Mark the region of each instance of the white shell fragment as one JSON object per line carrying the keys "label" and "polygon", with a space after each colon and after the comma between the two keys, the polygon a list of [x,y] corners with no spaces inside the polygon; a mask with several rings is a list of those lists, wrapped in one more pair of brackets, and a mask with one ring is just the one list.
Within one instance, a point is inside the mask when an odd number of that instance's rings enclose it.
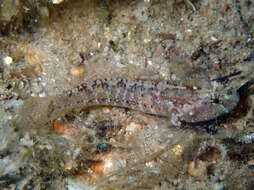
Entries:
{"label": "white shell fragment", "polygon": [[55,4],[59,4],[63,2],[65,0],[52,0],[52,3]]}
{"label": "white shell fragment", "polygon": [[3,63],[7,65],[11,65],[9,64],[13,63],[13,58],[9,56],[5,56],[3,59]]}

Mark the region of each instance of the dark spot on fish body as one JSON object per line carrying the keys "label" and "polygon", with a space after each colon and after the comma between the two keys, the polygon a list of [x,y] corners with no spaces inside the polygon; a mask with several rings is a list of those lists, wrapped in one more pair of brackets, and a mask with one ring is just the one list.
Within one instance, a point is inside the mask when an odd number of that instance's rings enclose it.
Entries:
{"label": "dark spot on fish body", "polygon": [[73,96],[72,95],[72,90],[69,90],[64,93],[69,97]]}

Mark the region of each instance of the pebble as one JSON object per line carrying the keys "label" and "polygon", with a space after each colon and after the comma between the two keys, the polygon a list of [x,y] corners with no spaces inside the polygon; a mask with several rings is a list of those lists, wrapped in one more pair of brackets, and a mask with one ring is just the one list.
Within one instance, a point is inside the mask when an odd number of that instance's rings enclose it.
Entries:
{"label": "pebble", "polygon": [[13,58],[9,56],[5,56],[3,59],[3,63],[7,65],[9,65],[13,63]]}

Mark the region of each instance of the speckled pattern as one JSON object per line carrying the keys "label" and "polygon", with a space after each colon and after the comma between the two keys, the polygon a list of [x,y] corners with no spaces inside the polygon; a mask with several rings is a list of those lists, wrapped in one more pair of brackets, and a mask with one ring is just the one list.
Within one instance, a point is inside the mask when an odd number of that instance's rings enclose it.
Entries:
{"label": "speckled pattern", "polygon": [[[133,80],[122,78],[113,78],[111,79],[99,79],[81,84],[71,90],[65,91],[62,95],[50,98],[46,102],[48,105],[47,112],[48,117],[52,119],[66,111],[74,108],[106,105],[111,106],[123,107],[141,111],[147,113],[156,115],[169,117],[172,124],[176,126],[181,125],[181,121],[189,123],[201,122],[211,120],[221,115],[228,113],[234,109],[238,103],[239,99],[238,94],[231,91],[231,90],[218,92],[214,95],[208,94],[204,97],[199,96],[202,90],[195,87],[185,86],[179,86],[169,81],[139,80]],[[40,98],[35,99],[35,101],[42,102]],[[36,110],[32,105],[31,109]]]}

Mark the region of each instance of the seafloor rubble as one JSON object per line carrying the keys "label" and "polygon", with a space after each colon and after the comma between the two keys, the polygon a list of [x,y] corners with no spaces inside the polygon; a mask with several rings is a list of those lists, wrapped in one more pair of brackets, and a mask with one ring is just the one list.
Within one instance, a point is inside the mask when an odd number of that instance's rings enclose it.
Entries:
{"label": "seafloor rubble", "polygon": [[[254,16],[254,3],[250,0],[225,0],[221,1],[197,0],[75,0],[16,0],[0,1],[0,141],[0,189],[60,189],[78,190],[95,189],[152,189],[156,190],[175,189],[212,189],[216,190],[235,189],[254,189],[254,155],[253,140],[254,134],[253,97],[254,85],[245,82],[253,80],[254,62],[253,40]],[[179,85],[200,90],[200,96],[213,95],[226,89],[239,93],[240,99],[236,108],[229,113],[213,120],[191,124],[184,123],[180,126],[173,126],[168,118],[144,113],[137,110],[104,105],[86,108],[78,107],[62,112],[55,120],[42,121],[38,124],[31,123],[17,124],[17,118],[21,118],[32,109],[32,105],[23,108],[31,96],[39,100],[33,103],[40,109],[32,110],[34,116],[44,114],[45,106],[40,98],[51,97],[58,98],[64,91],[74,88],[80,83],[96,79],[120,77],[131,79],[167,80]],[[211,101],[221,103],[219,98],[215,96]],[[198,110],[202,114],[206,114],[208,109]]]}

